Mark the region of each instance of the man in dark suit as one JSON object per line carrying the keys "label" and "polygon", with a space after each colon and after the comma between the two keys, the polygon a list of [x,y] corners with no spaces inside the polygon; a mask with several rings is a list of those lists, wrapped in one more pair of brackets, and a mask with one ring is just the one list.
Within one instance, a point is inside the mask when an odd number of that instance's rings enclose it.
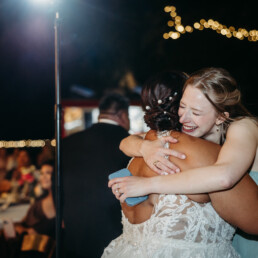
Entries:
{"label": "man in dark suit", "polygon": [[130,125],[128,114],[129,103],[127,99],[119,94],[114,93],[104,96],[99,103],[99,109],[100,113],[98,123],[83,131],[70,136],[63,140],[63,146],[62,161],[64,198],[63,213],[65,231],[64,246],[66,257],[72,258],[79,257],[89,257],[96,258],[100,257],[108,243],[121,234],[122,230],[121,219],[121,208],[119,203],[114,197],[111,190],[107,187],[109,174],[127,166],[129,158],[122,153],[119,149],[119,145],[121,140],[129,135],[128,132]]}

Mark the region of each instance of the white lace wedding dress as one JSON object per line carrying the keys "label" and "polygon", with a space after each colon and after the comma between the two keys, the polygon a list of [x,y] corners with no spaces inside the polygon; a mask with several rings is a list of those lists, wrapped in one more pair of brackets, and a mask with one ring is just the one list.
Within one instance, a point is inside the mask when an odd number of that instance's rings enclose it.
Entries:
{"label": "white lace wedding dress", "polygon": [[235,251],[231,244],[231,240],[235,231],[233,227],[220,218],[210,203],[204,204],[200,204],[192,201],[183,195],[160,195],[157,204],[155,205],[153,213],[149,220],[139,224],[131,224],[122,212],[123,233],[119,237],[112,241],[104,251],[102,257],[144,258],[155,257],[165,258],[169,257],[178,258],[223,258],[240,257]]}
{"label": "white lace wedding dress", "polygon": [[165,258],[171,257],[174,258],[225,258],[240,257],[233,248],[231,241],[235,232],[235,228],[223,220],[215,211],[210,203],[201,204],[190,200],[186,195],[159,195],[158,201],[154,206],[152,216],[146,221],[139,224],[131,224],[122,212],[123,233],[109,244],[105,249],[102,258]]}

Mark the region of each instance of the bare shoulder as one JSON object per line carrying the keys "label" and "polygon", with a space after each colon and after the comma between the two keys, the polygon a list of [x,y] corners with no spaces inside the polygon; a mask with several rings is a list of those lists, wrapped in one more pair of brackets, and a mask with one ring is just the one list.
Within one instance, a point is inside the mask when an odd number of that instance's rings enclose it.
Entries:
{"label": "bare shoulder", "polygon": [[256,119],[250,118],[244,118],[239,120],[238,120],[231,123],[228,129],[227,136],[227,137],[231,135],[237,134],[240,135],[244,133],[246,135],[252,136],[256,138],[258,137],[258,122]]}
{"label": "bare shoulder", "polygon": [[[176,145],[181,147],[181,146],[185,149],[187,149],[192,147],[196,150],[194,151],[198,151],[198,149],[199,148],[211,148],[218,147],[219,145],[215,143],[211,142],[201,138],[196,137],[180,132],[176,131],[172,131],[171,133],[171,137],[172,136],[178,140],[178,142]],[[198,143],[198,147],[196,147]]]}
{"label": "bare shoulder", "polygon": [[179,141],[174,144],[170,144],[170,148],[185,154],[187,159],[181,160],[170,155],[170,161],[177,165],[182,171],[193,168],[206,166],[214,164],[216,162],[221,146],[215,143],[199,138],[188,135],[181,132],[172,132],[171,135]]}
{"label": "bare shoulder", "polygon": [[253,118],[249,117],[244,117],[244,118],[237,120],[231,123],[230,127],[233,126],[248,126],[253,127],[257,129],[258,127],[258,119]]}
{"label": "bare shoulder", "polygon": [[157,132],[154,130],[150,130],[146,133],[145,138],[147,140],[156,140],[157,138]]}

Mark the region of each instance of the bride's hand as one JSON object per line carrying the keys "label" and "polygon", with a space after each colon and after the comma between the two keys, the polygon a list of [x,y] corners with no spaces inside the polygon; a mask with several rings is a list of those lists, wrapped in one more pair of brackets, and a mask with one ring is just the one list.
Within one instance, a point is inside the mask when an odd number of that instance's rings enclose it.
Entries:
{"label": "bride's hand", "polygon": [[150,182],[150,178],[133,176],[128,176],[130,177],[123,177],[115,178],[109,181],[108,186],[112,188],[113,193],[119,201],[123,203],[127,197],[134,197],[143,196],[151,193],[150,185],[151,186]]}
{"label": "bride's hand", "polygon": [[147,165],[154,171],[158,174],[163,175],[165,171],[167,173],[172,174],[180,172],[180,169],[170,161],[164,157],[167,156],[173,156],[181,159],[185,159],[185,155],[181,153],[174,150],[165,148],[164,146],[166,142],[171,143],[176,143],[178,139],[176,139],[171,136],[166,136],[168,137],[163,137],[153,141],[146,140],[145,139],[141,145],[141,147],[140,151]]}

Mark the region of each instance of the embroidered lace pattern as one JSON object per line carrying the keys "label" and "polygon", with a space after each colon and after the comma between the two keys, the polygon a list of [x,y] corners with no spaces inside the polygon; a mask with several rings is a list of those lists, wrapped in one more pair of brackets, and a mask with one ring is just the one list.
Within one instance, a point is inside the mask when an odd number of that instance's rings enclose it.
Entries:
{"label": "embroidered lace pattern", "polygon": [[141,258],[148,257],[160,257],[164,258],[168,257],[183,258],[193,257],[204,258],[239,257],[232,247],[231,242],[235,229],[221,218],[212,207],[211,203],[200,204],[190,200],[186,195],[159,195],[158,201],[155,205],[151,217],[145,222],[138,224],[131,224],[122,212],[123,234],[111,242],[104,252],[102,257],[137,257]]}

